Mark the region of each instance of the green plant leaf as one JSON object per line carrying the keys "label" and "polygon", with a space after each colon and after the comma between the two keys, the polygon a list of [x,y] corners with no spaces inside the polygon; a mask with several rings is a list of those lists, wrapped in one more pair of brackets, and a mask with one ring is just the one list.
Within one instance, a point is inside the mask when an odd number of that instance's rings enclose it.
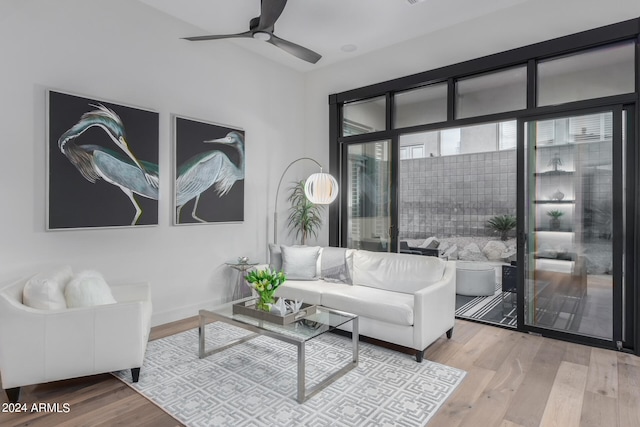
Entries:
{"label": "green plant leaf", "polygon": [[495,231],[499,232],[503,241],[507,240],[508,234],[509,231],[517,226],[517,221],[515,217],[510,215],[498,215],[488,220],[487,223],[488,226]]}
{"label": "green plant leaf", "polygon": [[552,210],[547,212],[547,215],[553,218],[557,219],[564,215],[564,212],[557,210]]}
{"label": "green plant leaf", "polygon": [[291,207],[289,208],[288,225],[291,233],[295,232],[296,239],[301,237],[301,242],[304,244],[308,238],[312,235],[317,238],[317,234],[322,225],[322,219],[321,215],[324,207],[319,205],[315,205],[307,199],[304,191],[305,181],[301,180],[293,183],[290,189],[290,194],[287,200],[291,203]]}
{"label": "green plant leaf", "polygon": [[488,224],[490,228],[496,231],[502,232],[503,231],[509,231],[517,226],[517,222],[516,217],[509,215],[500,215],[492,218],[488,220]]}

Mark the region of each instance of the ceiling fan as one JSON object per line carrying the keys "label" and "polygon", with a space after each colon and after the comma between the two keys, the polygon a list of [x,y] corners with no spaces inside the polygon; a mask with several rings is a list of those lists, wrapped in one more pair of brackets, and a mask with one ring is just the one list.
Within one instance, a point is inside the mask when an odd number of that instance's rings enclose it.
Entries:
{"label": "ceiling fan", "polygon": [[282,13],[288,0],[261,0],[261,15],[250,20],[249,31],[235,34],[188,37],[183,38],[190,41],[201,41],[234,38],[253,38],[267,42],[301,59],[314,64],[321,58],[321,55],[311,50],[278,37],[273,34],[274,29],[274,25]]}

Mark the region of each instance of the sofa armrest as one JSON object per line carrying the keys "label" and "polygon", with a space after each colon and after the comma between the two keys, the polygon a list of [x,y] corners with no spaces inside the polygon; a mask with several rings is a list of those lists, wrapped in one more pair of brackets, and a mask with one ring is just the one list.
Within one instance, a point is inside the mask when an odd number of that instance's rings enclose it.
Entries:
{"label": "sofa armrest", "polygon": [[44,339],[46,330],[45,311],[34,309],[0,295],[0,369],[3,388],[7,389],[24,385],[38,383],[44,376],[44,350],[45,346]]}
{"label": "sofa armrest", "polygon": [[416,345],[416,349],[423,349],[434,341],[441,335],[453,327],[455,322],[455,292],[456,270],[454,261],[447,261],[444,273],[442,279],[414,293],[414,342]]}
{"label": "sofa armrest", "polygon": [[99,306],[95,307],[94,314],[94,369],[98,372],[108,372],[116,370],[128,369],[142,366],[150,331],[152,308],[151,301],[132,301],[122,303]]}

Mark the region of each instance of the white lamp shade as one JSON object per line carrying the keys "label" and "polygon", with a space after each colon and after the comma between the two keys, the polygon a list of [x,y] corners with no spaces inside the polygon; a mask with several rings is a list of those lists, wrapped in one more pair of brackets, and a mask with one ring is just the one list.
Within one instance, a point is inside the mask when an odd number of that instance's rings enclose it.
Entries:
{"label": "white lamp shade", "polygon": [[306,181],[305,186],[305,196],[313,203],[323,205],[332,203],[337,197],[339,188],[336,179],[329,174],[321,172],[312,174]]}

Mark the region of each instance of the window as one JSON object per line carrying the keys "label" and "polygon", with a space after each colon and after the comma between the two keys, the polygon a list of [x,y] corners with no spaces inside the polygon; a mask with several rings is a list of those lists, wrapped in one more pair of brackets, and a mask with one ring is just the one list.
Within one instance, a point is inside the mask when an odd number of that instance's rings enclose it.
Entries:
{"label": "window", "polygon": [[348,103],[343,106],[343,136],[347,136],[373,132],[386,129],[386,96],[366,100]]}
{"label": "window", "polygon": [[414,145],[410,146],[400,147],[400,160],[414,159],[421,158],[425,157],[424,145]]}
{"label": "window", "polygon": [[592,115],[587,115],[570,118],[568,124],[568,141],[575,143],[611,140],[612,136],[612,114],[590,114]]}
{"label": "window", "polygon": [[536,129],[537,137],[537,144],[540,145],[550,144],[554,143],[555,139],[555,120],[548,120],[544,121],[538,121]]}
{"label": "window", "polygon": [[394,102],[395,114],[394,127],[399,128],[444,121],[447,119],[447,83],[441,83],[399,93],[395,94]]}
{"label": "window", "polygon": [[[433,236],[440,238],[470,236],[496,236],[487,225],[487,220],[498,215],[516,215],[516,202],[517,166],[515,145],[517,121],[510,120],[404,135],[400,135],[400,143],[406,157],[398,164],[398,225],[401,239],[423,239]],[[410,141],[427,141],[432,138],[440,143],[439,155],[431,156],[429,150],[425,150],[425,158],[411,158],[411,149],[416,145],[409,145]]]}
{"label": "window", "polygon": [[463,118],[522,109],[526,109],[526,66],[485,74],[475,77],[460,79],[456,85],[456,118]]}
{"label": "window", "polygon": [[498,123],[499,133],[499,144],[498,149],[501,150],[511,149],[515,149],[517,144],[517,121],[513,120],[514,121],[502,122]]}
{"label": "window", "polygon": [[517,136],[517,120],[503,121],[442,130],[400,135],[400,160],[405,160],[429,157],[434,157],[515,149]]}
{"label": "window", "polygon": [[460,133],[460,128],[455,129],[450,129],[444,130],[440,132],[440,154],[443,156],[459,154],[460,152],[460,144],[461,140]]}
{"label": "window", "polygon": [[635,52],[635,41],[629,41],[594,49],[541,62],[538,65],[538,105],[543,106],[635,92],[635,66],[634,62]]}
{"label": "window", "polygon": [[400,160],[439,156],[439,139],[438,141],[439,131],[431,131],[429,132],[422,132],[410,134],[404,134],[400,136]]}

